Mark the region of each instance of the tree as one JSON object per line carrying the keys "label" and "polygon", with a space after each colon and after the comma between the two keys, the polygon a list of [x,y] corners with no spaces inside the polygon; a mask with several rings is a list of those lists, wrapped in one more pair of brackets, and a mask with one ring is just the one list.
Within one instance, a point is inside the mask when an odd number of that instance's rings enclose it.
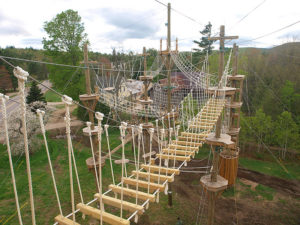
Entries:
{"label": "tree", "polygon": [[283,148],[282,154],[282,158],[285,158],[287,148],[297,148],[299,145],[299,129],[292,117],[292,115],[290,112],[284,111],[278,117],[275,123],[274,136],[274,140],[276,140],[276,144]]}
{"label": "tree", "polygon": [[[43,38],[43,47],[46,51],[45,53],[52,58],[53,62],[58,63],[75,65],[79,65],[80,61],[83,57],[82,49],[85,42],[87,42],[87,35],[84,31],[84,25],[81,21],[81,18],[76,11],[69,9],[58,14],[50,21],[44,23],[44,30],[48,33],[48,38]],[[51,66],[48,67],[50,73],[49,78],[56,88],[75,99],[79,99],[79,94],[83,93],[85,89],[84,84],[84,76],[82,76],[82,71],[78,71],[74,68]],[[69,83],[68,87],[65,86]]]}
{"label": "tree", "polygon": [[207,38],[211,36],[211,30],[212,26],[210,22],[209,22],[201,32],[200,30],[200,32],[202,36],[200,40],[201,41],[194,40],[193,42],[197,44],[198,44],[199,48],[195,48],[192,50],[194,50],[202,55],[205,55],[206,53],[211,54],[212,50],[213,50],[213,46],[212,45],[214,41],[210,40]]}
{"label": "tree", "polygon": [[45,99],[42,93],[40,88],[38,87],[36,82],[33,81],[28,95],[26,98],[27,105],[28,104],[38,101],[42,101],[45,102]]}

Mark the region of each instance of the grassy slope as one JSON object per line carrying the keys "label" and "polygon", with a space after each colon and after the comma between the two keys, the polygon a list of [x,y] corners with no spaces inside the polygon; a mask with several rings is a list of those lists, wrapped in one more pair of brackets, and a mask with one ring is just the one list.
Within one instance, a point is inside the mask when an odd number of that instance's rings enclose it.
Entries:
{"label": "grassy slope", "polygon": [[[31,165],[33,189],[35,202],[36,212],[37,224],[51,224],[55,216],[59,214],[56,199],[48,166],[47,158],[44,147],[30,157]],[[49,147],[53,165],[55,171],[58,189],[62,204],[64,214],[71,212],[69,192],[68,160],[66,140],[54,140],[48,139]],[[17,216],[14,214],[16,209],[13,190],[12,186],[7,154],[5,146],[0,145],[0,179],[1,183],[0,188],[0,224],[18,224]],[[90,149],[83,147],[79,143],[74,143],[76,161],[84,199],[85,202],[92,200],[95,192],[95,183],[94,176],[87,169],[85,161],[90,155]],[[19,196],[20,206],[25,206],[22,210],[22,215],[24,224],[31,224],[30,206],[27,177],[26,174],[26,166],[25,157],[17,157],[13,159],[17,185]],[[111,172],[108,159],[103,170],[103,190],[107,190],[107,185],[112,183]],[[111,143],[112,148],[120,144],[118,137],[118,130],[112,130],[111,135]],[[115,177],[116,181],[120,180],[121,165],[114,164]],[[80,202],[80,198],[77,187],[75,177],[74,180],[74,188],[77,203]],[[126,147],[126,156],[132,156],[131,147],[129,143]],[[106,146],[106,141],[104,137],[103,146]],[[116,156],[120,157],[121,153],[117,152]],[[128,171],[132,169],[132,165],[129,165]],[[103,151],[106,151],[107,147],[103,147]]]}

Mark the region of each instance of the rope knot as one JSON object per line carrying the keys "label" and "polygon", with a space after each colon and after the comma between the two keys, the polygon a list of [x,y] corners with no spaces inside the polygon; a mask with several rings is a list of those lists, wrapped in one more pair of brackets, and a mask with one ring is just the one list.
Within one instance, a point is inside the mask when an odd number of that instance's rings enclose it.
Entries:
{"label": "rope knot", "polygon": [[41,116],[45,115],[45,111],[38,109],[37,108],[36,113],[40,116]]}
{"label": "rope knot", "polygon": [[63,95],[62,98],[62,100],[65,104],[70,105],[71,105],[73,100],[72,99],[72,98],[66,95]]}
{"label": "rope knot", "polygon": [[28,76],[29,76],[29,73],[28,72],[23,70],[21,67],[18,66],[14,68],[13,72],[16,78],[17,76],[18,80],[26,81]]}
{"label": "rope knot", "polygon": [[95,113],[95,117],[96,117],[98,121],[102,121],[104,116],[104,114],[99,112],[97,112]]}

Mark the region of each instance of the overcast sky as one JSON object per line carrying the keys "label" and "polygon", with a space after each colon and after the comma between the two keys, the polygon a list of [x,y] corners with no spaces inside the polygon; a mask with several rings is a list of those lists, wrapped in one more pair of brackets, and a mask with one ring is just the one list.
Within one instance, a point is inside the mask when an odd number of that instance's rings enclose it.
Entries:
{"label": "overcast sky", "polygon": [[[41,39],[47,36],[42,27],[45,21],[50,21],[57,14],[65,10],[70,9],[78,11],[84,23],[86,32],[90,41],[92,50],[109,53],[114,48],[126,51],[131,50],[138,52],[142,51],[142,47],[159,49],[159,38],[166,39],[167,29],[165,25],[167,21],[167,8],[153,0],[74,0],[0,0],[0,47],[8,46],[42,48]],[[209,20],[212,24],[214,33],[219,30],[220,25],[226,25],[226,35],[240,35],[240,41],[252,39],[268,33],[292,23],[300,20],[300,0],[253,0],[170,0],[172,8],[183,13],[196,20],[197,24],[176,12],[172,11],[171,18],[171,30],[173,41],[177,36],[179,40],[179,50],[189,50],[194,47],[193,40],[201,38],[199,32]],[[283,43],[295,36],[300,38],[300,22],[294,26],[272,35],[253,42],[244,43],[244,45],[258,47],[269,47]],[[236,23],[258,5],[265,2],[241,22]],[[167,4],[166,0],[160,1]]]}

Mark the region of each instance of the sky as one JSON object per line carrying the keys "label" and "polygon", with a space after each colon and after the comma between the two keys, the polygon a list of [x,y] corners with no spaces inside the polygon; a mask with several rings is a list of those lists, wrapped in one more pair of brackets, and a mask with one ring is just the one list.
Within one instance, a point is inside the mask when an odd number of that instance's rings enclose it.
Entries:
{"label": "sky", "polygon": [[[0,47],[13,46],[23,48],[27,47],[42,48],[42,38],[48,36],[43,29],[44,21],[50,21],[59,13],[68,9],[77,10],[82,19],[89,40],[91,50],[109,54],[115,48],[120,51],[129,52],[127,51],[141,52],[143,47],[159,49],[161,37],[164,41],[167,35],[167,8],[154,0],[86,0],[82,1],[72,0],[0,0]],[[244,42],[263,35],[300,20],[300,0],[294,0],[211,0],[207,1],[195,0],[170,0],[172,9],[171,16],[171,28],[172,46],[175,47],[175,38],[179,39],[179,50],[186,51],[198,46],[192,42],[201,38],[199,31],[210,21],[213,26],[213,34],[218,32],[220,25],[225,25],[225,35],[239,35],[239,40],[235,41],[241,46],[262,47],[270,47],[282,44],[288,41],[300,40],[300,23],[282,31],[254,41]],[[239,21],[258,5],[261,5],[240,22]],[[167,5],[167,0],[159,0]],[[163,49],[167,42],[163,41]],[[185,18],[183,14],[193,19]],[[228,46],[233,45],[231,41]]]}

